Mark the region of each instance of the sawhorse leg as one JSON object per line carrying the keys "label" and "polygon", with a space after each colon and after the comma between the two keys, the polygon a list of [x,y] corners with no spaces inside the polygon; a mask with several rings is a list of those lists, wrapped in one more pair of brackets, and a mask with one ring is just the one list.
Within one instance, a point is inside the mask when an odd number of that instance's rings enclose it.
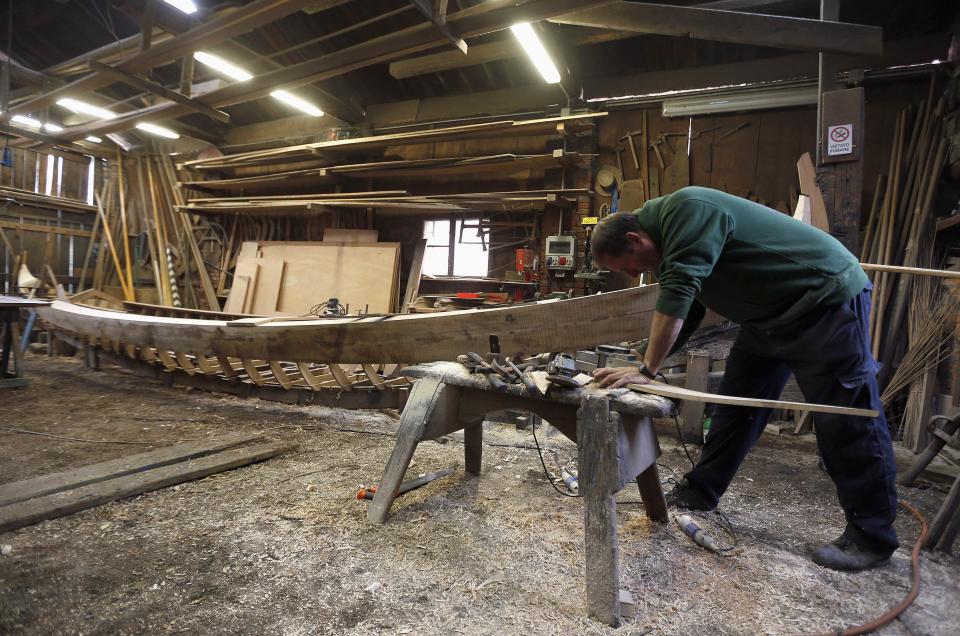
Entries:
{"label": "sawhorse leg", "polygon": [[617,505],[615,495],[619,485],[618,426],[619,415],[610,412],[608,399],[589,396],[584,399],[578,412],[577,433],[579,478],[585,518],[585,569],[587,609],[589,617],[615,627],[620,623],[619,589],[619,563],[616,524]]}
{"label": "sawhorse leg", "polygon": [[589,617],[615,627],[620,621],[620,591],[616,493],[629,483],[636,481],[647,515],[652,520],[665,523],[668,519],[667,508],[656,465],[659,449],[652,425],[647,418],[621,414],[611,411],[607,397],[586,395],[577,414],[577,438],[579,457],[580,490],[584,500],[585,530],[585,569],[587,608]]}
{"label": "sawhorse leg", "polygon": [[[456,387],[451,387],[434,378],[424,378],[417,381],[413,388],[401,415],[395,445],[369,508],[367,518],[370,523],[381,524],[385,522],[391,505],[396,498],[404,475],[408,469],[415,450],[421,440],[431,437],[428,428],[435,419],[441,424],[457,417],[456,404],[458,393]],[[467,450],[468,471],[472,466],[470,452],[477,444],[471,444]],[[475,451],[477,465],[475,469],[479,470],[479,451]]]}

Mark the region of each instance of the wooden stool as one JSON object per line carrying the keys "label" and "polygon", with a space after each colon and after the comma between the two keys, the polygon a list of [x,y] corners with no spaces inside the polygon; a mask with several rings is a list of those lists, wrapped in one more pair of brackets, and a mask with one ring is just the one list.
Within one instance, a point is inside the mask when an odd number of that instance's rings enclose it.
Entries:
{"label": "wooden stool", "polygon": [[384,524],[419,441],[435,439],[458,430],[464,430],[466,472],[480,475],[482,451],[482,425],[486,414],[506,409],[523,409],[541,416],[578,445],[580,493],[584,500],[586,588],[587,608],[590,617],[613,626],[618,625],[620,617],[618,548],[616,525],[616,493],[629,483],[636,481],[648,518],[666,523],[668,514],[656,464],[660,451],[651,417],[661,417],[671,413],[672,403],[664,399],[627,391],[608,391],[594,388],[551,392],[549,400],[527,397],[522,386],[509,386],[506,393],[494,392],[484,377],[471,374],[461,365],[453,363],[435,363],[405,368],[403,374],[419,379],[414,386],[401,417],[395,444],[368,512],[368,522]]}

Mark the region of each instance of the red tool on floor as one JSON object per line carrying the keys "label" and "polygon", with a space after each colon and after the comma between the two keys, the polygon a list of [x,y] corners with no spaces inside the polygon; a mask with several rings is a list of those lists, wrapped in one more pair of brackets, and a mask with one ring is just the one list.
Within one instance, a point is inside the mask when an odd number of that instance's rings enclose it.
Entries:
{"label": "red tool on floor", "polygon": [[[439,478],[452,474],[454,468],[449,468],[427,474],[423,476],[403,482],[398,491],[398,496],[423,486]],[[372,500],[377,490],[376,486],[368,488],[363,488],[359,490],[356,496],[356,500]]]}

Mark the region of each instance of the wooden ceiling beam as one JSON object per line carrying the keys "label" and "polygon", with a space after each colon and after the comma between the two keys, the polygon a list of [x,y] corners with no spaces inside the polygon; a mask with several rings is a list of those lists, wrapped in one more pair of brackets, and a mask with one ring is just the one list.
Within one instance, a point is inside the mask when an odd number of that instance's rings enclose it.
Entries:
{"label": "wooden ceiling beam", "polygon": [[[612,77],[596,77],[584,79],[584,97],[590,101],[628,96],[655,95],[670,91],[688,91],[723,86],[808,79],[818,77],[818,55],[811,53],[801,53],[733,63],[672,69]],[[883,69],[891,66],[929,62],[945,56],[949,40],[949,33],[887,42],[882,58],[873,58],[851,55],[837,56],[838,69],[867,68]]]}
{"label": "wooden ceiling beam", "polygon": [[228,113],[211,107],[182,94],[171,90],[161,85],[146,79],[132,75],[121,70],[91,59],[89,63],[91,70],[142,91],[185,106],[196,112],[200,113],[217,121],[229,124],[230,117]]}
{"label": "wooden ceiling beam", "polygon": [[[525,54],[513,37],[506,37],[498,41],[481,44],[472,45],[466,57],[456,52],[446,51],[419,56],[391,63],[389,69],[391,76],[397,79],[404,79],[415,76],[519,57]],[[633,37],[639,37],[637,33],[604,29],[596,30],[579,29],[564,37],[564,44],[569,48],[625,39]]]}
{"label": "wooden ceiling beam", "polygon": [[409,0],[426,18],[432,22],[434,26],[461,54],[466,55],[468,52],[468,47],[465,41],[457,34],[450,29],[447,23],[446,15],[447,5],[447,0],[439,0],[437,4],[434,4],[434,0]]}
{"label": "wooden ceiling beam", "polygon": [[621,1],[603,7],[583,10],[547,18],[554,23],[632,31],[637,33],[658,34],[786,49],[879,56],[883,50],[882,29],[874,26],[800,18],[766,15],[709,9]]}
{"label": "wooden ceiling beam", "polygon": [[[116,68],[129,73],[140,73],[180,58],[198,49],[218,43],[279,19],[308,7],[324,3],[317,0],[257,0],[227,13],[222,14],[171,39],[157,43],[118,64]],[[114,79],[94,73],[20,104],[3,115],[6,119],[13,115],[41,111],[63,97],[78,96],[108,86]]]}
{"label": "wooden ceiling beam", "polygon": [[[342,75],[357,69],[391,60],[424,49],[443,45],[445,41],[428,23],[417,25],[290,66],[257,76],[250,80],[229,85],[196,98],[200,101],[216,108],[220,108],[261,98],[280,88],[291,89]],[[465,38],[506,29],[512,24],[522,21],[538,21],[552,16],[568,13],[578,8],[588,8],[610,4],[610,0],[530,0],[518,5],[512,0],[489,0],[482,4],[452,15],[448,18]],[[116,119],[72,127],[63,132],[65,138],[77,138],[125,129],[139,122],[174,118],[190,112],[187,108],[179,104],[168,103],[121,115]]]}

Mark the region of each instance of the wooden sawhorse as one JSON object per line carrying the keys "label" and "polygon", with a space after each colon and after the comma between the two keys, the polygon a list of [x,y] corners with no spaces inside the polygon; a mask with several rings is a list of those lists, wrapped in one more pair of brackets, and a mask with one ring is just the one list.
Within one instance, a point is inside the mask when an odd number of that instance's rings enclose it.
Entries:
{"label": "wooden sawhorse", "polygon": [[578,445],[578,465],[580,493],[584,501],[586,592],[588,614],[592,618],[616,627],[620,620],[618,547],[616,525],[616,493],[629,483],[636,481],[649,519],[661,522],[669,520],[656,464],[660,451],[651,417],[667,416],[674,406],[667,399],[625,391],[609,391],[588,387],[578,392],[566,390],[552,391],[549,399],[530,398],[519,385],[509,386],[506,393],[492,391],[485,377],[470,374],[461,364],[441,362],[405,368],[404,375],[418,379],[403,410],[394,447],[368,512],[368,522],[380,524],[384,523],[419,442],[434,439],[459,430],[464,430],[466,472],[480,475],[482,451],[482,423],[487,414],[506,409],[526,410],[541,416]]}

